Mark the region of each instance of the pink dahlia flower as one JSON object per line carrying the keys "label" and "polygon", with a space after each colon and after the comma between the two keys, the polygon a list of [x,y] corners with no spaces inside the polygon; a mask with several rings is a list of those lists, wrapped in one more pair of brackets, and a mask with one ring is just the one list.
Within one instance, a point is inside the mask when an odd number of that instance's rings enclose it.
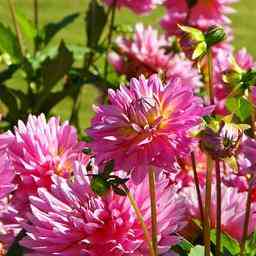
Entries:
{"label": "pink dahlia flower", "polygon": [[235,12],[230,6],[231,3],[237,2],[237,0],[213,0],[209,1],[201,0],[197,0],[197,3],[189,10],[189,8],[186,0],[178,0],[180,1],[172,0],[167,0],[165,3],[167,10],[167,15],[162,19],[161,24],[164,29],[166,29],[169,35],[176,35],[181,34],[177,24],[191,26],[196,27],[205,31],[212,26],[218,25],[225,26],[231,23],[229,18],[225,15]]}
{"label": "pink dahlia flower", "polygon": [[14,134],[10,133],[0,135],[0,143],[3,137],[5,138],[9,136],[9,143],[6,149],[8,160],[13,167],[18,176],[16,180],[17,186],[17,190],[12,200],[16,207],[20,209],[24,209],[24,204],[29,200],[27,196],[36,192],[38,187],[50,187],[51,183],[51,175],[54,173],[67,178],[72,174],[73,161],[79,160],[82,162],[87,162],[87,157],[82,152],[85,146],[84,142],[79,142],[77,136],[75,128],[71,126],[66,122],[61,124],[59,119],[53,116],[47,123],[45,116],[42,114],[38,117],[30,115],[26,124],[21,121],[18,122],[18,126],[14,130]]}
{"label": "pink dahlia flower", "polygon": [[92,121],[92,127],[87,130],[88,134],[93,140],[89,145],[93,150],[96,155],[96,163],[101,164],[110,160],[114,160],[116,169],[122,169],[128,172],[132,171],[132,178],[137,183],[143,180],[150,165],[170,170],[174,161],[177,156],[182,157],[189,153],[192,140],[189,131],[200,123],[202,116],[210,113],[212,107],[204,107],[200,98],[193,95],[192,89],[189,85],[185,86],[180,83],[180,80],[173,80],[166,84],[162,84],[161,80],[156,75],[152,75],[147,81],[143,76],[138,79],[132,78],[128,87],[123,86],[117,91],[109,90],[109,97],[110,105],[102,105],[95,108],[97,114]]}
{"label": "pink dahlia flower", "polygon": [[15,174],[13,169],[10,165],[10,163],[5,153],[0,156],[0,199],[4,198],[5,197],[11,192],[13,191],[15,187],[14,182],[14,178]]}
{"label": "pink dahlia flower", "polygon": [[[229,235],[235,239],[241,241],[243,233],[243,228],[245,216],[247,192],[239,192],[237,188],[232,187],[228,187],[222,184],[222,230]],[[191,187],[186,189],[185,190],[184,195],[187,199],[187,206],[190,212],[191,218],[195,218],[199,219],[200,215],[197,196],[195,189]],[[216,228],[216,209],[217,205],[216,198],[216,191],[217,190],[213,189],[211,209],[211,222],[212,228]],[[249,226],[248,234],[252,234],[256,229],[256,203],[252,203],[250,222]],[[202,198],[205,198],[204,191],[202,191]]]}
{"label": "pink dahlia flower", "polygon": [[[100,197],[91,192],[88,177],[82,165],[76,163],[74,179],[72,183],[58,176],[53,177],[54,183],[50,193],[44,188],[38,189],[38,196],[30,197],[32,214],[28,217],[32,225],[25,225],[28,236],[20,243],[33,251],[29,255],[33,256],[56,255],[67,255],[71,256],[84,255],[97,256],[102,255],[102,251],[107,256],[147,256],[148,252],[141,227],[131,207],[127,197],[117,195],[111,192],[104,197]],[[167,190],[158,183],[157,190],[158,220],[158,244],[160,253],[164,253],[168,251],[171,245],[176,244],[180,239],[176,234],[184,225],[185,213],[184,200],[173,191]],[[144,220],[149,230],[151,225],[150,216],[150,204],[148,186],[147,181],[137,186],[130,184],[128,186],[144,216]]]}
{"label": "pink dahlia flower", "polygon": [[137,77],[142,74],[146,76],[166,70],[168,65],[169,57],[165,52],[164,47],[169,45],[164,36],[159,36],[157,30],[155,30],[150,26],[146,28],[142,25],[144,24],[140,23],[135,25],[135,32],[132,39],[121,37],[117,38],[116,42],[118,47],[119,54],[113,53],[109,54],[109,59],[110,63],[114,66],[115,70],[120,73],[125,74],[129,79],[133,77]]}
{"label": "pink dahlia flower", "polygon": [[[123,0],[116,0],[116,6],[119,8],[124,7],[128,8],[134,12],[138,14],[144,14],[149,12],[153,9],[158,5],[163,3],[165,1],[163,0]],[[104,0],[104,2],[108,5],[113,5],[115,2],[115,0]]]}

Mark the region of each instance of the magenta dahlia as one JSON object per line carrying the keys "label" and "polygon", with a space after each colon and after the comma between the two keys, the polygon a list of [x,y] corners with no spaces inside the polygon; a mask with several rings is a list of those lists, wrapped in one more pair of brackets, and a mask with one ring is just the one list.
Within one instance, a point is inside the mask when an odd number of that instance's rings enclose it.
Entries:
{"label": "magenta dahlia", "polygon": [[153,9],[158,5],[163,3],[165,1],[163,0],[123,0],[104,0],[104,2],[108,5],[112,5],[115,3],[118,8],[120,8],[124,7],[128,8],[137,14],[144,14],[149,12]]}
{"label": "magenta dahlia", "polygon": [[201,0],[197,0],[195,5],[190,9],[188,5],[186,0],[180,0],[178,1],[174,0],[167,0],[165,3],[167,10],[166,16],[162,19],[161,24],[164,29],[166,29],[169,35],[174,35],[181,34],[177,24],[191,26],[196,27],[205,31],[210,27],[217,25],[226,26],[230,24],[230,20],[226,15],[235,12],[229,5],[233,3],[238,1],[236,0],[213,0],[209,1]]}
{"label": "magenta dahlia", "polygon": [[150,165],[170,170],[174,161],[177,156],[182,157],[188,154],[193,140],[190,134],[190,130],[200,123],[202,116],[210,113],[212,107],[204,107],[200,98],[193,95],[192,87],[188,86],[182,85],[178,79],[171,81],[163,85],[161,81],[155,74],[147,80],[142,75],[138,80],[134,78],[130,81],[129,86],[123,86],[117,91],[109,90],[109,99],[110,105],[102,105],[95,108],[97,114],[92,121],[92,127],[87,130],[88,134],[93,140],[89,145],[93,150],[96,155],[96,164],[102,164],[110,160],[114,160],[116,169],[122,169],[127,172],[131,171],[133,180],[137,183],[141,181],[145,176]]}
{"label": "magenta dahlia", "polygon": [[[28,236],[20,243],[24,246],[32,250],[30,255],[34,256],[38,255],[42,256],[47,255],[67,255],[71,256],[84,255],[97,256],[102,255],[102,251],[107,256],[144,256],[148,255],[147,245],[144,240],[143,232],[131,206],[127,197],[117,195],[111,192],[104,197],[100,197],[92,193],[90,189],[89,180],[84,167],[76,162],[74,179],[72,182],[57,176],[53,176],[53,185],[50,193],[44,188],[38,189],[38,196],[30,196],[32,214],[29,216],[30,224],[25,225]],[[158,234],[158,244],[160,253],[164,253],[168,251],[171,245],[176,244],[180,239],[177,233],[184,225],[185,213],[184,200],[173,191],[167,190],[158,183],[157,190],[158,220],[159,227]],[[150,216],[150,204],[147,180],[136,187],[131,183],[128,184],[129,190],[133,195],[142,213],[145,222],[149,230],[151,225]]]}
{"label": "magenta dahlia", "polygon": [[[222,183],[222,205],[221,209],[222,215],[222,230],[229,235],[235,239],[241,241],[243,233],[243,228],[245,218],[246,206],[247,192],[239,192],[237,188],[232,187],[228,187]],[[187,206],[190,212],[191,219],[192,218],[200,219],[200,213],[198,205],[198,200],[195,188],[190,187],[185,189],[184,195],[187,199]],[[217,204],[216,195],[216,191],[217,190],[213,189],[212,197],[211,212],[211,222],[212,228],[216,228],[216,210]],[[253,203],[251,209],[251,213],[248,234],[252,234],[256,229],[256,203]],[[205,198],[204,193],[206,192],[202,190],[202,198]],[[215,186],[212,187],[215,188]]]}
{"label": "magenta dahlia", "polygon": [[72,174],[73,161],[79,160],[82,162],[87,162],[88,158],[82,152],[85,146],[85,143],[79,142],[77,136],[75,128],[71,126],[66,122],[61,124],[59,119],[53,116],[47,123],[45,116],[42,114],[38,117],[30,115],[26,124],[21,121],[18,122],[18,126],[14,128],[14,133],[9,132],[5,134],[0,135],[0,142],[2,141],[7,145],[5,149],[9,162],[17,174],[16,182],[17,184],[17,189],[12,200],[14,205],[19,209],[24,210],[25,206],[28,201],[28,196],[36,192],[38,187],[50,187],[51,183],[51,175],[54,173],[67,178]]}

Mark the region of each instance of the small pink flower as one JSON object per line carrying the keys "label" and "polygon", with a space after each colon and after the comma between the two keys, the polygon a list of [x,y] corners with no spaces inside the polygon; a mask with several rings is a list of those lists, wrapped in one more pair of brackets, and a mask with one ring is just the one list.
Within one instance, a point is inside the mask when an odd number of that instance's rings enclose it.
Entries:
{"label": "small pink flower", "polygon": [[[237,188],[232,187],[228,187],[222,184],[222,210],[221,208],[222,216],[222,230],[235,239],[239,240],[240,242],[242,238],[244,221],[245,217],[247,192],[239,192]],[[195,218],[199,219],[200,215],[197,196],[195,189],[191,187],[185,189],[184,195],[187,199],[187,206],[190,212],[191,218]],[[216,193],[215,186],[213,186],[212,202],[211,207],[211,222],[212,228],[216,228]],[[248,234],[252,234],[256,229],[256,203],[253,203],[251,209],[251,215],[249,227]],[[202,198],[205,199],[205,191],[202,191]]]}
{"label": "small pink flower", "polygon": [[117,38],[116,42],[118,47],[119,54],[110,53],[109,59],[118,73],[126,74],[129,79],[133,77],[137,77],[142,74],[146,76],[166,70],[168,65],[169,60],[169,56],[165,52],[164,47],[169,45],[164,36],[159,36],[157,30],[155,30],[151,27],[144,28],[143,24],[140,23],[135,25],[135,32],[132,39],[121,37]]}
{"label": "small pink flower", "polygon": [[108,5],[113,5],[115,2],[116,1],[116,6],[119,8],[124,7],[128,8],[138,14],[144,14],[149,12],[153,9],[158,5],[162,4],[165,1],[163,0],[124,0],[104,0],[104,2]]}
{"label": "small pink flower", "polygon": [[173,80],[165,85],[158,79],[156,75],[152,75],[147,81],[143,76],[138,80],[134,78],[130,82],[128,87],[123,86],[117,91],[109,90],[109,97],[110,105],[103,105],[95,108],[97,114],[92,121],[92,127],[87,130],[88,134],[94,140],[89,144],[95,153],[97,165],[110,160],[115,160],[115,166],[117,170],[121,169],[127,172],[131,171],[133,180],[137,183],[141,182],[147,173],[148,169],[150,165],[170,170],[177,156],[182,157],[186,156],[190,151],[193,140],[190,135],[190,130],[199,124],[203,116],[210,113],[213,107],[204,107],[200,98],[193,95],[193,91],[190,85],[182,85],[179,80]]}
{"label": "small pink flower", "polygon": [[[33,256],[56,255],[64,255],[75,256],[79,255],[98,256],[104,252],[104,256],[147,256],[148,252],[147,245],[144,240],[143,232],[130,205],[129,201],[127,197],[117,195],[111,192],[104,197],[99,197],[90,190],[89,180],[85,170],[80,164],[76,163],[74,181],[70,182],[60,177],[53,176],[53,185],[50,193],[44,188],[38,189],[38,196],[32,196],[30,199],[32,212],[29,217],[31,224],[24,225],[28,233],[28,237],[22,240],[21,244],[29,249],[33,250],[29,255]],[[167,252],[171,245],[175,245],[180,239],[176,234],[184,225],[186,209],[181,197],[178,198],[176,192],[169,190],[165,190],[160,182],[157,187],[158,223],[158,247],[161,254]],[[150,216],[150,207],[149,194],[147,180],[136,187],[130,182],[128,186],[142,212],[146,224],[149,230],[151,225]]]}

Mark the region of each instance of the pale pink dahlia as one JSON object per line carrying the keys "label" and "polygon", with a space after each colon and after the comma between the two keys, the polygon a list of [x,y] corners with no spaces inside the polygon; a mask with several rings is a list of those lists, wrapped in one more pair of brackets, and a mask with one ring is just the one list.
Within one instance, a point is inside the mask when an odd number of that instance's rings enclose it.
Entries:
{"label": "pale pink dahlia", "polygon": [[235,12],[229,5],[233,3],[238,1],[236,0],[197,0],[197,3],[189,10],[189,8],[186,0],[167,0],[165,3],[167,10],[166,16],[162,19],[161,24],[164,29],[166,29],[169,35],[175,35],[180,34],[180,30],[176,24],[193,26],[206,31],[209,27],[218,25],[225,26],[231,23],[230,19],[226,15]]}
{"label": "pale pink dahlia", "polygon": [[28,199],[28,195],[35,193],[38,187],[50,187],[51,183],[51,175],[54,173],[67,178],[71,176],[72,172],[72,168],[74,161],[79,160],[85,163],[88,159],[82,152],[85,146],[84,142],[79,142],[75,128],[69,125],[67,121],[61,124],[59,118],[53,117],[47,122],[45,117],[42,113],[39,117],[30,115],[26,124],[21,121],[18,121],[18,125],[14,129],[14,133],[4,134],[0,135],[0,142],[2,141],[2,137],[6,138],[7,134],[11,139],[9,139],[9,143],[5,150],[8,157],[8,160],[18,175],[16,179],[17,186],[17,190],[12,200],[16,207],[24,210],[24,206]]}
{"label": "pale pink dahlia", "polygon": [[[222,210],[221,208],[222,216],[222,230],[229,235],[235,239],[241,241],[245,216],[247,192],[239,192],[237,188],[232,187],[228,187],[222,183]],[[191,218],[195,218],[199,219],[200,215],[197,196],[195,189],[191,187],[185,189],[184,195],[187,199],[187,206],[190,212]],[[212,200],[211,209],[211,222],[212,228],[216,228],[216,193],[215,186],[213,186]],[[252,203],[251,212],[248,234],[252,234],[256,229],[256,203]],[[202,191],[202,198],[205,198],[204,191]]]}
{"label": "pale pink dahlia", "polygon": [[128,8],[134,12],[138,14],[144,14],[149,12],[153,9],[158,5],[163,3],[165,1],[163,0],[104,0],[104,2],[108,5],[112,5],[115,3],[118,8],[124,7]]}
{"label": "pale pink dahlia", "polygon": [[[28,217],[32,225],[24,225],[29,236],[20,243],[33,251],[28,255],[34,256],[55,255],[64,255],[75,256],[79,255],[98,256],[103,254],[107,256],[144,256],[148,255],[147,245],[144,240],[143,232],[130,205],[129,201],[127,197],[117,195],[111,192],[104,197],[100,197],[91,192],[88,177],[82,165],[76,163],[74,179],[72,183],[58,176],[53,177],[53,185],[50,193],[44,188],[38,189],[38,196],[30,197],[32,214]],[[173,191],[167,190],[158,183],[157,190],[158,220],[158,243],[160,254],[167,252],[171,246],[177,243],[180,239],[177,233],[184,225],[185,213],[184,200]],[[147,180],[136,187],[131,182],[128,186],[142,212],[146,224],[150,231],[150,204]]]}
{"label": "pale pink dahlia", "polygon": [[172,80],[175,78],[180,78],[182,84],[186,86],[187,85],[191,86],[196,91],[198,91],[200,87],[202,87],[201,75],[199,73],[198,69],[197,69],[193,66],[193,62],[186,58],[184,53],[179,53],[181,54],[177,54],[171,55],[168,63],[166,73],[165,75],[166,81]]}
{"label": "pale pink dahlia", "polygon": [[117,38],[116,42],[118,49],[118,54],[113,52],[109,55],[109,59],[110,63],[114,66],[115,70],[120,73],[125,74],[129,79],[133,77],[137,77],[142,74],[146,76],[166,70],[168,65],[169,59],[170,58],[165,52],[164,47],[169,45],[164,36],[159,36],[157,30],[155,30],[150,26],[146,28],[140,23],[135,25],[135,32],[132,39],[121,37]]}
{"label": "pale pink dahlia", "polygon": [[210,113],[212,107],[204,107],[200,98],[193,95],[192,88],[188,85],[182,85],[178,79],[171,81],[163,85],[161,81],[155,74],[147,80],[142,75],[138,80],[134,78],[130,81],[129,86],[123,86],[117,91],[109,90],[109,99],[110,105],[102,105],[95,108],[97,114],[92,121],[92,127],[87,130],[88,134],[93,140],[89,145],[93,150],[96,155],[96,161],[98,165],[110,160],[114,160],[116,169],[124,169],[127,173],[131,171],[133,180],[138,183],[144,178],[150,165],[170,170],[174,161],[177,156],[182,157],[186,155],[190,152],[190,147],[193,140],[190,135],[190,130],[200,123],[202,116]]}

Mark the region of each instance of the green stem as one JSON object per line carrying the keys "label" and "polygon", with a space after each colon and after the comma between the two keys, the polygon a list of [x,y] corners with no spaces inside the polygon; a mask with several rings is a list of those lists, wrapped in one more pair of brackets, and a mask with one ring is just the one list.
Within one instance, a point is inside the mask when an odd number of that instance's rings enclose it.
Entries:
{"label": "green stem", "polygon": [[209,86],[208,90],[209,94],[210,104],[213,105],[214,103],[214,97],[213,80],[213,69],[212,52],[210,47],[207,52],[208,68],[208,80],[209,78],[208,82]]}
{"label": "green stem", "polygon": [[149,173],[149,189],[150,193],[151,209],[151,222],[152,238],[152,242],[154,250],[156,256],[158,255],[157,240],[157,214],[156,197],[156,193],[155,176],[155,172],[153,168],[151,167],[150,166]]}
{"label": "green stem", "polygon": [[221,181],[220,168],[220,164],[219,160],[217,160],[215,161],[216,177],[216,189],[217,199],[216,216],[217,216],[216,223],[216,256],[221,256]]}
{"label": "green stem", "polygon": [[249,182],[249,187],[247,195],[246,206],[246,210],[244,223],[243,228],[243,234],[242,239],[240,245],[240,256],[243,256],[244,254],[245,246],[248,234],[249,225],[250,221],[250,217],[251,207],[252,197],[253,189],[254,177],[252,177]]}
{"label": "green stem", "polygon": [[22,56],[26,55],[25,54],[25,52],[22,42],[22,38],[19,26],[18,27],[18,23],[16,17],[16,11],[15,4],[13,0],[8,0],[8,2],[12,18],[12,19],[14,26],[15,30],[18,43]]}
{"label": "green stem", "polygon": [[[34,0],[34,23],[36,30],[38,36],[39,33],[39,20],[38,5],[38,0]],[[35,40],[34,42],[35,46],[34,50],[34,54],[38,51],[39,47],[38,43],[38,39],[37,38],[33,39]]]}
{"label": "green stem", "polygon": [[212,177],[213,163],[212,159],[208,154],[207,156],[207,170],[206,183],[205,202],[204,221],[204,236],[205,252],[205,256],[210,256],[211,254],[210,240],[211,220],[211,201],[212,181]]}
{"label": "green stem", "polygon": [[136,215],[137,219],[140,224],[143,231],[145,240],[148,246],[149,251],[149,255],[152,256],[156,256],[154,252],[154,249],[152,245],[150,234],[144,221],[143,216],[137,204],[135,199],[126,186],[125,184],[124,187],[125,191],[126,189],[127,196],[129,200],[132,207],[133,208]]}
{"label": "green stem", "polygon": [[109,30],[108,37],[108,45],[106,53],[105,63],[104,68],[104,78],[107,79],[108,73],[108,65],[109,67],[108,58],[108,54],[110,47],[112,43],[113,32],[114,28],[115,21],[116,11],[117,0],[114,0],[112,7],[111,5],[112,10],[111,14],[111,18]]}
{"label": "green stem", "polygon": [[203,226],[204,220],[204,214],[203,205],[200,189],[198,174],[197,175],[196,161],[194,152],[192,152],[191,155],[192,164],[194,179],[197,195],[199,208],[200,212],[201,220]]}

